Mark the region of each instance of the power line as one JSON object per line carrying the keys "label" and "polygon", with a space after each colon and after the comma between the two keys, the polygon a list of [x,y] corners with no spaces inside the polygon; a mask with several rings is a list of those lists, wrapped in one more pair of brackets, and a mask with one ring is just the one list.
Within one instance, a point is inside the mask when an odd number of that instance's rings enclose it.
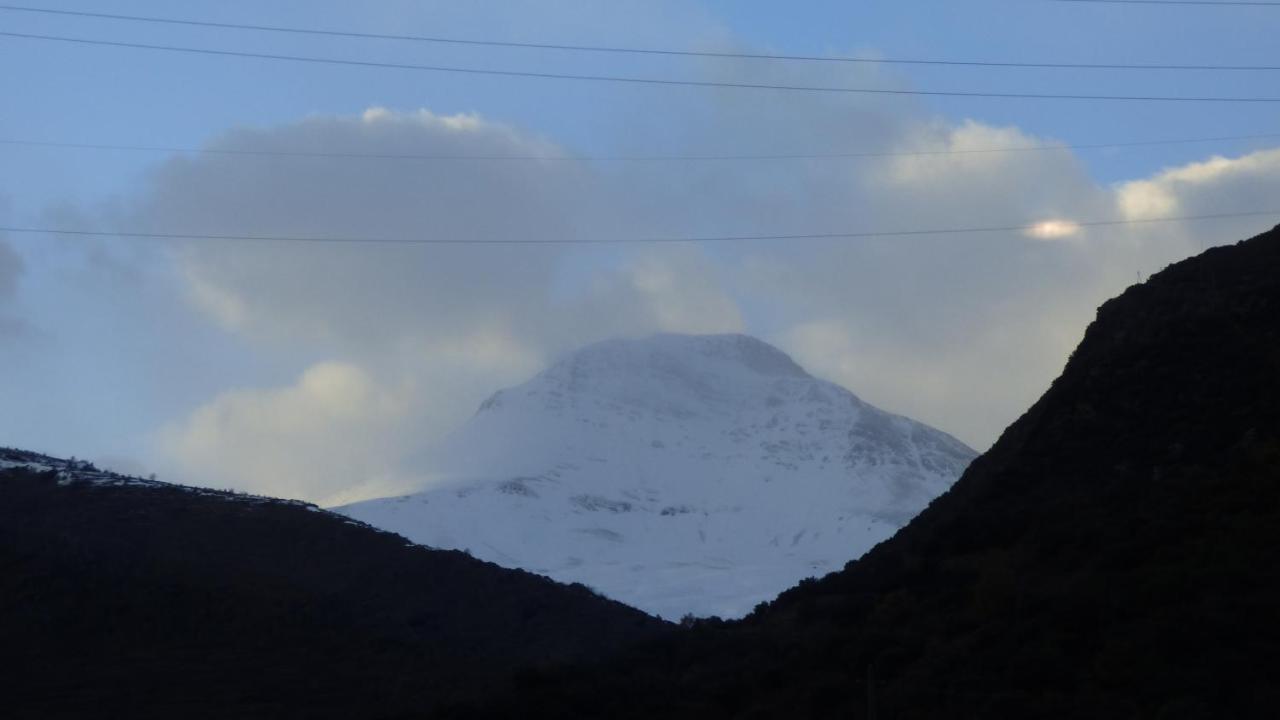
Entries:
{"label": "power line", "polygon": [[[1028,224],[980,227],[814,233],[707,236],[665,237],[641,237],[612,239],[594,238],[527,239],[515,238],[488,238],[466,239],[444,238],[399,238],[347,236],[296,236],[104,231],[33,227],[0,226],[0,232],[27,234],[169,240],[280,242],[291,243],[410,245],[613,245],[812,240],[835,239],[862,239],[990,233],[1031,232],[1037,229],[1038,223]],[[1258,211],[1135,219],[1070,222],[1072,226],[1080,228],[1122,226],[1268,216],[1280,216],[1280,210]]]}
{"label": "power line", "polygon": [[1003,92],[917,90],[713,81],[682,80],[620,76],[506,70],[370,61],[163,45],[2,31],[0,37],[7,37],[78,44],[228,57],[235,57],[321,64],[478,75],[666,86],[681,86],[707,88],[728,88],[819,93],[983,98],[1000,99],[1206,103],[1280,103],[1280,97],[1242,96],[1159,96],[1137,95],[1060,94]]}
{"label": "power line", "polygon": [[1073,3],[1108,4],[1151,5],[1215,6],[1243,6],[1266,7],[1280,7],[1280,2],[1253,1],[1239,0],[1048,0],[1052,2]]}
{"label": "power line", "polygon": [[378,33],[244,23],[236,23],[44,8],[0,4],[0,10],[156,24],[283,33],[316,36],[403,41],[454,45],[603,53],[779,61],[979,67],[996,68],[1117,70],[1186,71],[1278,71],[1280,65],[1225,65],[1029,62],[894,58],[871,58],[762,53],[677,50],[669,49],[488,40],[421,35]]}
{"label": "power line", "polygon": [[1085,144],[1055,144],[950,150],[890,152],[856,152],[749,154],[665,154],[643,155],[494,155],[377,153],[308,151],[289,151],[201,148],[197,147],[59,142],[24,139],[0,138],[0,145],[77,149],[169,153],[181,153],[235,156],[430,161],[722,161],[840,159],[951,156],[1029,152],[1090,150],[1268,139],[1280,138],[1280,133]]}

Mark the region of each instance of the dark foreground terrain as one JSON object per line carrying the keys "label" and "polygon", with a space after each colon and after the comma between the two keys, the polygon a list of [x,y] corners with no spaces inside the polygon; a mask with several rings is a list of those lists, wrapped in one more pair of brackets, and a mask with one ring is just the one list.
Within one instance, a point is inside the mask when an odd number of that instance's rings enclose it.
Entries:
{"label": "dark foreground terrain", "polygon": [[185,488],[97,473],[87,466],[0,449],[0,463],[34,462],[37,469],[0,469],[0,654],[0,717],[177,718],[384,717],[476,699],[509,686],[519,669],[595,660],[633,642],[665,632],[666,625],[578,586],[562,586],[539,576],[482,563],[462,553],[428,550],[305,504]]}
{"label": "dark foreground terrain", "polygon": [[1104,305],[1059,379],[953,487],[901,532],[837,573],[793,589],[739,624],[708,624],[595,673],[541,675],[496,711],[609,717],[1086,718],[1271,718],[1280,708],[1280,377],[1280,230],[1176,264]]}
{"label": "dark foreground terrain", "polygon": [[451,554],[404,546],[403,540],[297,504],[194,493],[185,489],[60,480],[60,472],[0,471],[0,650],[6,654],[3,702],[19,716],[244,717],[666,717],[715,718],[1271,718],[1280,703],[1280,408],[1280,231],[1180,262],[1104,305],[1058,381],[954,486],[900,533],[842,571],[797,587],[738,623],[705,622],[680,633],[590,593]]}

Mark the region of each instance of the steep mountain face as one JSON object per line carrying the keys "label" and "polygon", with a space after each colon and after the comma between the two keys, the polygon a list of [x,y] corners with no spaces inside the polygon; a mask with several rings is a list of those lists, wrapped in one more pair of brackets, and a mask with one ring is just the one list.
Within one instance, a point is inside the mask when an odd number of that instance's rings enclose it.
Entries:
{"label": "steep mountain face", "polygon": [[97,471],[91,465],[0,448],[0,647],[8,661],[0,678],[4,717],[257,718],[387,717],[433,709],[433,713],[520,682],[521,673],[573,661],[594,663],[627,646],[671,631],[643,614],[577,587],[566,587],[532,574],[499,568],[455,552],[429,550],[312,505],[166,484]]}
{"label": "steep mountain face", "polygon": [[839,386],[812,377],[778,349],[751,337],[658,335],[644,340],[611,340],[577,351],[521,386],[495,393],[449,444],[438,460],[448,483],[420,494],[354,504],[337,511],[432,547],[457,548],[504,566],[528,569],[562,581],[584,583],[613,598],[672,620],[684,615],[738,617],[806,577],[829,573],[889,536],[951,484],[975,453],[943,432],[872,407]]}
{"label": "steep mountain face", "polygon": [[1280,229],[1176,264],[1104,305],[1058,381],[953,487],[899,533],[841,572],[797,587],[740,623],[709,625],[590,676],[548,676],[519,702],[530,713],[573,709],[597,717],[731,717],[1270,718],[1280,703],[1274,672],[1280,665],[1280,566],[1274,560],[1280,545],[1280,233]]}

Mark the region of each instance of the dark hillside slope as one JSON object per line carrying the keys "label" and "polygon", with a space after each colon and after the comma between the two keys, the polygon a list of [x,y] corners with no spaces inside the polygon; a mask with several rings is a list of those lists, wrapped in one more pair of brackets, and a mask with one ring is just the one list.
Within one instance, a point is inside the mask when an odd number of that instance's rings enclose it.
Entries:
{"label": "dark hillside slope", "polygon": [[738,625],[710,625],[590,679],[543,677],[535,690],[543,712],[570,706],[597,715],[716,717],[1045,718],[1274,718],[1280,702],[1280,457],[1280,229],[1255,238],[1178,263],[1104,305],[1058,381],[953,487],[901,532],[840,572],[791,590]]}
{"label": "dark hillside slope", "polygon": [[479,562],[462,553],[429,550],[304,504],[186,488],[98,473],[85,465],[0,449],[0,491],[0,651],[5,659],[0,677],[0,716],[17,718],[38,717],[381,717],[465,699],[503,687],[522,667],[548,667],[571,660],[592,662],[626,645],[662,632],[663,624],[582,588],[563,586],[540,577]]}

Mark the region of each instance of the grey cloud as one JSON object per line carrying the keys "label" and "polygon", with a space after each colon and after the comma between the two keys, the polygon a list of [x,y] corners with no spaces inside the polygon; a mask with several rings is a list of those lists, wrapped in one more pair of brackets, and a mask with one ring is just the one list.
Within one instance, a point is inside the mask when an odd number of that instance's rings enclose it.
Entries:
{"label": "grey cloud", "polygon": [[[221,326],[265,352],[299,353],[310,365],[295,384],[280,390],[259,385],[224,392],[184,420],[164,429],[161,440],[186,472],[239,478],[258,490],[307,495],[299,476],[311,477],[312,498],[333,497],[338,485],[361,473],[349,463],[326,462],[326,449],[345,446],[344,457],[365,458],[367,474],[389,477],[377,487],[392,487],[387,460],[415,454],[452,424],[463,420],[486,393],[535,371],[546,358],[606,336],[667,330],[716,331],[742,328],[735,305],[714,285],[704,284],[708,258],[697,249],[467,243],[496,239],[587,239],[652,234],[617,187],[618,180],[572,161],[518,162],[380,160],[220,156],[173,159],[158,170],[129,222],[151,231],[242,235],[461,240],[446,245],[324,244],[235,241],[186,242],[174,247],[191,299]],[[280,128],[234,130],[217,139],[211,147],[293,152],[312,150],[401,155],[557,155],[563,151],[545,141],[477,117],[372,111],[360,117],[317,117]],[[359,379],[370,391],[346,396],[333,424],[300,432],[295,424],[315,402],[316,377],[331,378],[334,366]],[[373,412],[364,404],[385,394],[411,401],[393,413]],[[380,432],[355,432],[352,425],[376,424]],[[302,456],[317,458],[313,465],[290,460]]]}
{"label": "grey cloud", "polygon": [[23,260],[5,241],[0,235],[0,302],[9,300],[15,295],[19,277],[23,271]]}
{"label": "grey cloud", "polygon": [[0,339],[7,339],[11,341],[17,337],[29,334],[31,330],[30,325],[15,314],[14,301],[16,297],[19,281],[24,271],[24,264],[21,256],[6,242],[4,237],[0,234]]}
{"label": "grey cloud", "polygon": [[[469,414],[482,395],[527,376],[556,354],[601,337],[663,330],[755,332],[779,343],[813,371],[844,383],[870,401],[937,425],[982,448],[1049,384],[1100,302],[1135,279],[1197,249],[1203,227],[1178,225],[1084,230],[1051,240],[1005,232],[922,237],[644,247],[443,245],[422,247],[234,242],[188,243],[175,251],[191,296],[212,318],[265,353],[284,347],[307,360],[283,389],[256,381],[227,391],[165,430],[169,447],[188,471],[211,467],[261,490],[332,498],[351,477],[385,478],[359,492],[377,493],[405,482],[406,458],[429,457],[430,442]],[[1214,207],[1280,178],[1276,163],[1249,158],[1178,171],[1117,188],[1097,185],[1069,150],[1032,153],[939,155],[768,163],[709,163],[684,166],[491,163],[201,157],[174,159],[158,171],[130,220],[149,229],[223,234],[482,238],[602,238],[972,227],[1137,216],[1162,202],[1170,215]],[[941,122],[908,103],[889,113],[851,101],[805,100],[753,110],[741,95],[694,101],[691,145],[720,151],[765,137],[766,153],[826,148],[894,152],[943,151],[1046,143],[1015,129]],[[318,117],[278,128],[230,130],[213,147],[431,154],[552,154],[565,152],[550,141],[476,117],[377,111],[361,117]],[[367,391],[345,396],[332,426],[295,428],[316,404],[316,371],[342,366]],[[1215,241],[1247,235],[1243,224],[1215,229]],[[403,400],[393,410],[364,407],[370,397]],[[350,448],[340,459],[326,459],[334,447]],[[336,466],[342,476],[319,477]]]}

